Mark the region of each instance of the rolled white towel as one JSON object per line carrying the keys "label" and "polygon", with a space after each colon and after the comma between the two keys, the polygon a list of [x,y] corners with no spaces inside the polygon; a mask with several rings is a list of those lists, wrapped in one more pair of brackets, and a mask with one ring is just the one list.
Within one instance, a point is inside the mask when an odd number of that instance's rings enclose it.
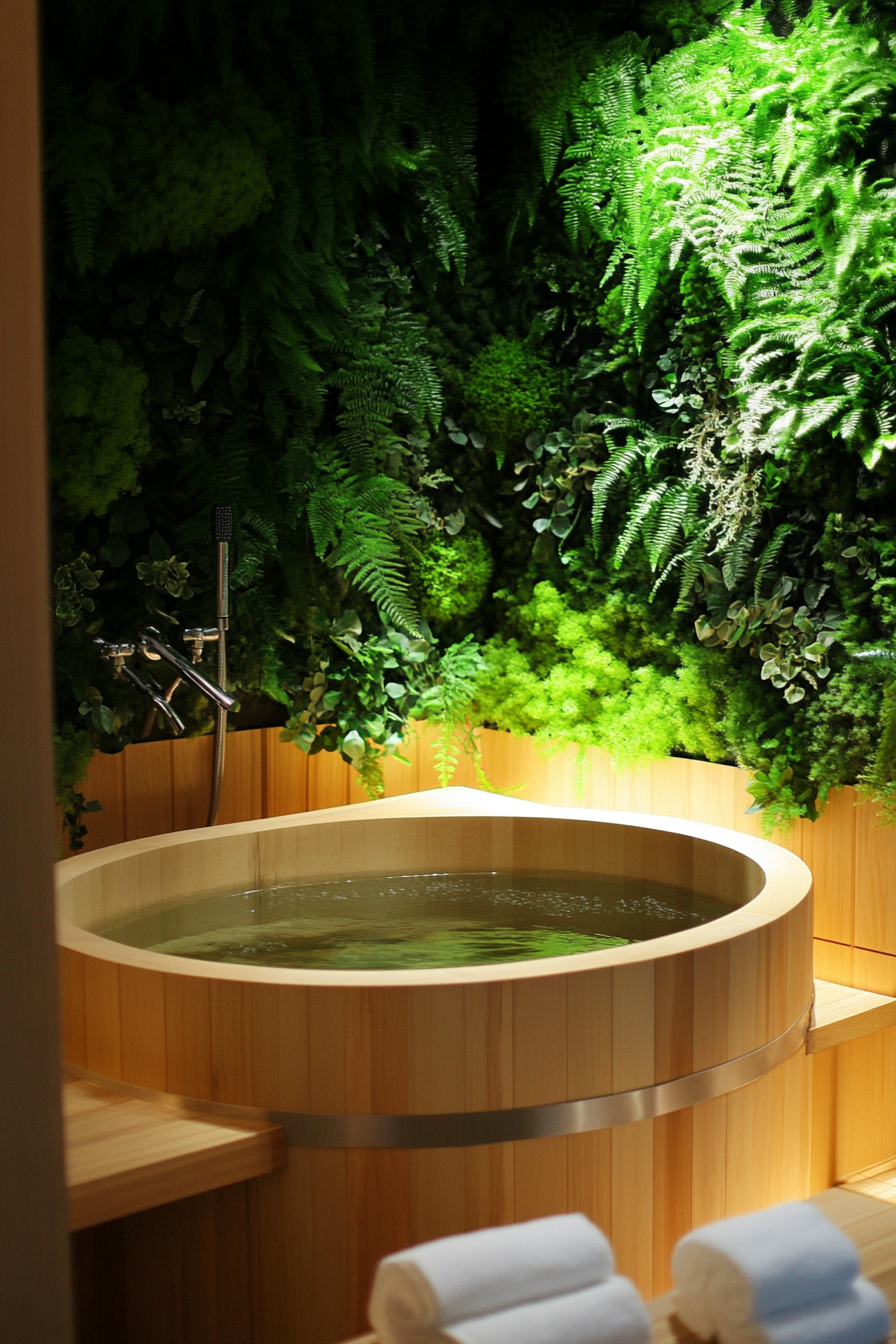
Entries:
{"label": "rolled white towel", "polygon": [[604,1234],[583,1215],[571,1213],[453,1236],[414,1247],[383,1259],[376,1270],[369,1306],[369,1319],[382,1344],[402,1344],[458,1321],[487,1315],[542,1298],[570,1293],[608,1281],[615,1269],[612,1249]]}
{"label": "rolled white towel", "polygon": [[890,1314],[887,1299],[877,1286],[859,1276],[846,1292],[808,1306],[738,1326],[726,1326],[720,1332],[721,1344],[883,1344],[888,1339],[890,1328]]}
{"label": "rolled white towel", "polygon": [[813,1204],[792,1202],[704,1226],[682,1237],[673,1253],[671,1266],[676,1285],[676,1312],[685,1325],[704,1340],[724,1327],[767,1318],[845,1292],[859,1273],[859,1254],[851,1241]]}
{"label": "rolled white towel", "polygon": [[627,1278],[616,1276],[605,1283],[564,1295],[532,1302],[488,1315],[455,1323],[433,1337],[459,1344],[649,1344],[651,1329],[650,1317],[636,1288]]}

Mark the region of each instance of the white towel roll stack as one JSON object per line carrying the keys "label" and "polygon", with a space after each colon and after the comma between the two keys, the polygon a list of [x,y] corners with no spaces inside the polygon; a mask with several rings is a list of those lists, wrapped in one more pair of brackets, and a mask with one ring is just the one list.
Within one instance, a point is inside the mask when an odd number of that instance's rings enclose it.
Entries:
{"label": "white towel roll stack", "polygon": [[813,1204],[793,1202],[705,1226],[683,1236],[672,1255],[672,1269],[677,1291],[677,1313],[685,1325],[702,1338],[796,1309],[848,1291],[859,1273],[859,1258],[854,1244]]}
{"label": "white towel roll stack", "polygon": [[[369,1318],[382,1344],[408,1344],[412,1341],[436,1338],[447,1327],[462,1321],[472,1330],[472,1318],[484,1318],[546,1298],[557,1300],[609,1282],[615,1269],[612,1249],[601,1231],[581,1214],[569,1214],[473,1232],[426,1243],[385,1258],[377,1268],[369,1306]],[[558,1344],[563,1344],[565,1336],[557,1334]]]}

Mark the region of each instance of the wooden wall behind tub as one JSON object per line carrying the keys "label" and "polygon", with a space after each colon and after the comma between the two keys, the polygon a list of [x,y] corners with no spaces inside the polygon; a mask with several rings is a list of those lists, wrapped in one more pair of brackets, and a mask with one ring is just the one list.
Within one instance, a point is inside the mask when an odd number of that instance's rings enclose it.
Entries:
{"label": "wooden wall behind tub", "polygon": [[[468,793],[408,800],[409,816],[399,800],[337,815],[284,819],[143,841],[68,861],[60,870],[60,912],[79,925],[232,881],[236,885],[340,873],[510,868],[591,871],[598,865],[646,874],[667,873],[735,901],[728,918],[669,938],[545,963],[408,972],[308,972],[191,962],[124,947],[61,924],[68,1059],[82,1067],[141,1086],[265,1109],[334,1113],[411,1115],[506,1110],[646,1087],[733,1059],[774,1040],[800,1019],[811,995],[811,902],[809,873],[781,851],[750,839],[725,847],[659,826],[653,830],[593,819],[537,816],[525,803]],[[330,1344],[361,1330],[372,1271],[379,1257],[417,1240],[579,1208],[611,1234],[620,1264],[648,1296],[667,1287],[671,1246],[693,1223],[807,1193],[810,1185],[810,1073],[799,1055],[738,1093],[669,1116],[582,1135],[436,1150],[291,1148],[287,1171],[256,1181],[247,1199],[185,1201],[182,1211],[141,1215],[80,1239],[84,1302],[104,1303],[103,1277],[128,1285],[109,1337],[123,1344],[139,1339],[227,1340],[224,1295],[246,1283],[253,1344]],[[175,1293],[183,1241],[206,1237],[206,1259],[192,1316]],[[189,1321],[191,1334],[172,1335],[159,1310]],[[146,1262],[167,1288],[155,1301]],[[225,1281],[220,1258],[228,1246],[235,1262]]]}

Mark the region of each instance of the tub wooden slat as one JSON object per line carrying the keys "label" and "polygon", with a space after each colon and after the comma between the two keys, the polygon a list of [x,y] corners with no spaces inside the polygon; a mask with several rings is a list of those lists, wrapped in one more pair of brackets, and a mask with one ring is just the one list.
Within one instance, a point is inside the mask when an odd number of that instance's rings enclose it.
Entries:
{"label": "tub wooden slat", "polygon": [[558,1137],[523,1141],[515,1143],[514,1174],[514,1219],[518,1222],[565,1212],[568,1208],[568,1196],[567,1137]]}
{"label": "tub wooden slat", "polygon": [[82,1068],[87,1068],[85,973],[85,959],[69,948],[59,947],[59,987],[62,1023],[62,1047],[64,1060]]}
{"label": "tub wooden slat", "polygon": [[441,986],[433,993],[414,988],[407,990],[408,1017],[408,1095],[410,1112],[418,1114],[461,1112],[465,1110],[465,1011],[463,986]]}
{"label": "tub wooden slat", "polygon": [[[646,1120],[615,1128],[612,1132],[612,1219],[611,1238],[619,1266],[626,1265],[625,1273],[637,1282],[652,1281],[654,1262],[654,1121]],[[638,1183],[632,1183],[629,1174],[638,1170],[642,1176]]]}
{"label": "tub wooden slat", "polygon": [[492,984],[463,985],[464,1023],[464,1109],[471,1112],[511,1108],[513,1104],[514,1055],[513,1050],[513,985],[502,981]]}
{"label": "tub wooden slat", "polygon": [[514,1106],[529,1106],[567,1099],[568,1020],[567,977],[545,976],[537,980],[517,981],[513,987]]}
{"label": "tub wooden slat", "polygon": [[599,1096],[613,1091],[613,971],[607,970],[587,972],[568,978],[568,1097],[572,1099]]}
{"label": "tub wooden slat", "polygon": [[165,1011],[165,978],[161,973],[123,966],[119,970],[119,982],[121,1025],[121,1076],[124,1081],[163,1092],[167,1090],[167,1073]]}
{"label": "tub wooden slat", "polygon": [[165,979],[165,1042],[167,1066],[167,1090],[174,1094],[206,1100],[213,1100],[213,1074],[211,1036],[210,982],[168,974]]}
{"label": "tub wooden slat", "polygon": [[252,1023],[252,992],[247,993],[239,986],[226,981],[214,981],[210,991],[210,1032],[212,1071],[212,1099],[241,1105],[252,1106],[257,1104],[254,1083]]}
{"label": "tub wooden slat", "polygon": [[692,1214],[694,1227],[726,1216],[727,1201],[726,1178],[727,1122],[728,1118],[727,1098],[723,1096],[693,1106],[692,1168],[693,1172],[692,1195]]}
{"label": "tub wooden slat", "polygon": [[116,1079],[121,1079],[121,1028],[119,986],[119,966],[115,963],[87,958],[84,967],[86,1054],[86,1066],[90,1071]]}
{"label": "tub wooden slat", "polygon": [[654,1121],[653,1240],[653,1265],[652,1280],[654,1284],[665,1282],[668,1274],[669,1249],[693,1226],[693,1110],[686,1108],[658,1118]]}
{"label": "tub wooden slat", "polygon": [[251,1057],[255,1103],[267,1109],[305,1111],[311,1109],[309,1055],[309,1010],[307,989],[254,985],[251,992]]}
{"label": "tub wooden slat", "polygon": [[655,962],[654,1045],[654,1081],[663,1082],[693,1072],[694,1044],[694,953],[684,953]]}

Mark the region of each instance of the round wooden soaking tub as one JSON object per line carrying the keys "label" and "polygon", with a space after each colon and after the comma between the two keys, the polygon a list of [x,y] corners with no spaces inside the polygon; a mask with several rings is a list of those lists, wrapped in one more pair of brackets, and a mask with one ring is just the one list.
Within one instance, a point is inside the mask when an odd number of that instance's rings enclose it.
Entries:
{"label": "round wooden soaking tub", "polygon": [[[634,814],[554,809],[462,788],[140,840],[66,860],[59,865],[59,928],[67,1062],[91,1074],[207,1103],[260,1110],[284,1124],[290,1149],[287,1169],[258,1182],[250,1231],[262,1341],[330,1342],[362,1330],[371,1273],[379,1256],[422,1239],[552,1212],[581,1208],[612,1236],[620,1267],[649,1295],[664,1288],[671,1246],[689,1225],[804,1192],[805,1080],[799,1066],[812,996],[811,875],[799,859],[772,844],[708,826]],[[91,931],[114,918],[156,910],[205,892],[325,878],[463,871],[599,873],[671,882],[723,900],[731,912],[698,927],[626,946],[539,960],[424,970],[302,970],[190,960],[125,946]]]}

